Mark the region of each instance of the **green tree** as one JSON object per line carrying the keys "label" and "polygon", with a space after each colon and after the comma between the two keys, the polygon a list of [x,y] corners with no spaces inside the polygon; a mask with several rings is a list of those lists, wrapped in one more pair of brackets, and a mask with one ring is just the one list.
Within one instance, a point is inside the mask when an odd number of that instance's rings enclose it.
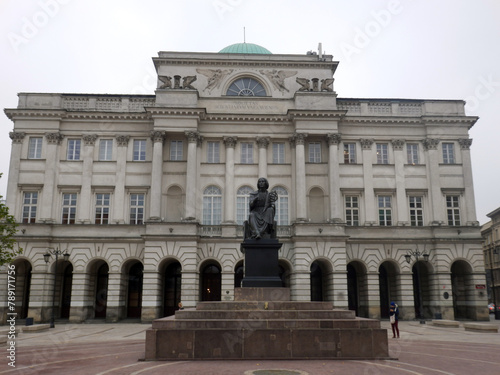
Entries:
{"label": "green tree", "polygon": [[[22,253],[22,248],[15,249],[15,245],[16,241],[13,237],[17,232],[18,225],[15,220],[15,219],[11,214],[10,216],[8,208],[2,201],[2,197],[0,194],[0,266],[6,263],[10,263],[16,256]],[[0,172],[0,179],[2,175]]]}

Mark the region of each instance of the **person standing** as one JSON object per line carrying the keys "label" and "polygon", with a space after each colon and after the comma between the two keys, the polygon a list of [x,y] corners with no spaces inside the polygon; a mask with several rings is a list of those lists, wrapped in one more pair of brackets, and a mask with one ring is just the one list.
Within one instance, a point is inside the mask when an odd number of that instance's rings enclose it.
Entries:
{"label": "person standing", "polygon": [[391,302],[390,305],[390,312],[389,310],[390,321],[392,329],[393,334],[393,338],[399,338],[399,330],[398,326],[399,314],[399,310],[398,306],[395,302]]}

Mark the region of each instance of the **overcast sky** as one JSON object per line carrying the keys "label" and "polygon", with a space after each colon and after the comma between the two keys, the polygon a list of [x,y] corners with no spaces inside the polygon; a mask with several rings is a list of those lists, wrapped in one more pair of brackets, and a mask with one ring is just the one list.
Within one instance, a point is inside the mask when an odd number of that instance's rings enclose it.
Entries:
{"label": "overcast sky", "polygon": [[[16,108],[18,92],[96,93],[125,94],[153,94],[156,83],[155,73],[151,58],[161,51],[217,52],[226,46],[243,41],[243,27],[246,31],[246,42],[258,44],[277,54],[303,54],[318,47],[321,42],[325,54],[332,54],[340,63],[335,75],[335,89],[339,97],[376,98],[465,99],[467,114],[481,117],[470,131],[477,215],[481,225],[489,220],[486,215],[500,206],[500,145],[498,141],[500,121],[500,0],[314,0],[303,1],[275,0],[0,0],[0,108]],[[5,197],[11,144],[8,134],[13,128],[12,122],[2,113],[0,117],[0,171],[5,174],[0,180],[0,194]]]}

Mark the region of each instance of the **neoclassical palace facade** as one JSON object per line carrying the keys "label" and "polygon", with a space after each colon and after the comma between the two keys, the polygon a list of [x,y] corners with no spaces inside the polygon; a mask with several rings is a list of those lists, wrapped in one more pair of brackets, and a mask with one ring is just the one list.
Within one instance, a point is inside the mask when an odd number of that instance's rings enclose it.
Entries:
{"label": "neoclassical palace facade", "polygon": [[[20,224],[17,240],[24,253],[16,259],[16,310],[19,318],[33,317],[37,323],[49,320],[54,303],[54,317],[71,321],[140,319],[145,322],[174,313],[180,303],[189,308],[204,300],[232,300],[243,276],[242,225],[248,214],[248,197],[259,177],[266,177],[278,197],[276,208],[282,281],[295,301],[331,300],[336,308],[354,309],[359,317],[386,318],[390,300],[399,303],[402,318],[488,319],[485,272],[479,224],[476,219],[471,164],[469,130],[478,119],[465,114],[463,100],[366,99],[337,97],[333,78],[338,62],[320,52],[301,55],[273,54],[259,46],[241,42],[216,53],[161,52],[153,60],[159,78],[155,95],[105,95],[41,93],[20,93],[18,107],[4,110],[13,123],[11,157],[6,198],[10,212]],[[6,320],[7,290],[0,289],[2,320]],[[68,259],[51,255],[45,263],[44,254],[56,250],[69,255]],[[8,283],[5,269],[1,274],[3,286]]]}

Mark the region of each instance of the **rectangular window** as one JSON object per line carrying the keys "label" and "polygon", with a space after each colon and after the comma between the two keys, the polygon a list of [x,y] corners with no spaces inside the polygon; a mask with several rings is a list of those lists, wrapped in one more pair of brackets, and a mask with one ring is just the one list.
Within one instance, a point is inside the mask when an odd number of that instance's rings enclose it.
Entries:
{"label": "rectangular window", "polygon": [[146,159],[146,140],[134,140],[133,143],[133,161],[145,161]]}
{"label": "rectangular window", "polygon": [[183,160],[183,142],[178,140],[174,140],[170,142],[170,160],[173,161],[179,161]]}
{"label": "rectangular window", "polygon": [[345,215],[346,225],[351,226],[359,226],[359,203],[358,196],[346,196],[345,199]]}
{"label": "rectangular window", "polygon": [[391,196],[378,196],[379,221],[379,225],[382,226],[391,226],[392,224],[392,215],[391,200]]}
{"label": "rectangular window", "polygon": [[344,143],[344,163],[347,164],[356,164],[356,144],[354,143]]}
{"label": "rectangular window", "polygon": [[444,143],[442,144],[443,156],[443,163],[446,164],[453,164],[455,163],[454,152],[454,144],[452,143]]}
{"label": "rectangular window", "polygon": [[209,141],[208,143],[207,141],[207,162],[210,163],[220,163],[220,142],[213,142]]}
{"label": "rectangular window", "polygon": [[144,209],[145,205],[144,194],[130,194],[130,224],[142,225],[144,220]]}
{"label": "rectangular window", "polygon": [[273,159],[273,163],[276,164],[284,164],[285,162],[285,144],[283,143],[273,143],[272,145]]}
{"label": "rectangular window", "polygon": [[384,143],[378,143],[376,144],[377,158],[377,164],[387,164],[389,163],[388,154],[388,144]]}
{"label": "rectangular window", "polygon": [[96,199],[95,224],[109,224],[110,199],[110,193],[96,193]]}
{"label": "rectangular window", "polygon": [[71,160],[75,161],[80,160],[81,143],[81,139],[69,139],[68,142],[67,156],[67,160]]}
{"label": "rectangular window", "polygon": [[112,152],[113,140],[111,139],[101,139],[99,143],[99,160],[102,161],[111,161],[112,159]]}
{"label": "rectangular window", "polygon": [[447,213],[448,225],[453,226],[460,226],[460,213],[459,200],[459,196],[452,195],[448,195],[447,197],[446,195],[446,201]]}
{"label": "rectangular window", "polygon": [[422,197],[418,196],[411,196],[410,195],[409,200],[410,225],[413,226],[423,226],[423,201]]}
{"label": "rectangular window", "polygon": [[75,224],[76,213],[77,201],[77,193],[63,193],[62,214],[62,224]]}
{"label": "rectangular window", "polygon": [[29,140],[28,158],[31,159],[41,159],[42,143],[42,137],[31,137]]}
{"label": "rectangular window", "polygon": [[309,144],[309,162],[312,163],[321,163],[321,143],[317,142],[312,142],[310,143]]}
{"label": "rectangular window", "polygon": [[241,143],[241,163],[244,164],[253,164],[253,143]]}
{"label": "rectangular window", "polygon": [[36,223],[36,216],[38,196],[38,192],[24,192],[23,207],[23,216],[22,223]]}
{"label": "rectangular window", "polygon": [[407,146],[407,160],[408,164],[415,165],[419,164],[418,144],[408,143]]}

